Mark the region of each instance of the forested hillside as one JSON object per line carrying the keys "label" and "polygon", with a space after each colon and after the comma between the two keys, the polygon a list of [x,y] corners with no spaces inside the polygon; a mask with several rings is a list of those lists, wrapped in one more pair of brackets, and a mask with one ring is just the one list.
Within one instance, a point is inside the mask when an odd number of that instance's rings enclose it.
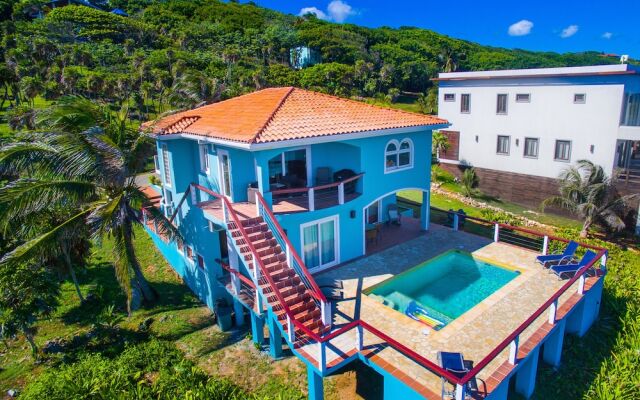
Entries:
{"label": "forested hillside", "polygon": [[[118,6],[128,12],[128,18],[84,6],[71,6],[49,9],[42,0],[0,0],[0,16],[2,20],[0,109],[12,105],[7,121],[16,127],[30,127],[30,111],[35,99],[53,100],[68,93],[108,102],[117,108],[127,104],[133,118],[141,120],[168,110],[193,106],[202,102],[211,102],[269,86],[293,85],[345,96],[374,98],[390,103],[402,92],[423,93],[423,111],[433,111],[436,99],[433,84],[429,79],[442,71],[598,64],[616,62],[595,52],[571,54],[545,53],[494,48],[451,38],[428,30],[408,27],[371,29],[354,25],[328,23],[312,16],[302,17],[286,15],[251,4],[205,0],[134,1],[114,0],[101,5],[106,11]],[[290,48],[303,45],[315,49],[321,54],[322,63],[300,70],[293,69],[289,64]]]}

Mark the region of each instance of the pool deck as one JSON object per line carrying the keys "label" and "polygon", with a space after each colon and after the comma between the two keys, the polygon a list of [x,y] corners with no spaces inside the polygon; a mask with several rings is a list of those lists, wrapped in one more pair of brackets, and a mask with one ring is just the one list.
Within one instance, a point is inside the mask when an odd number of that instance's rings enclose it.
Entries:
{"label": "pool deck", "polygon": [[[438,225],[432,224],[428,232],[414,239],[372,255],[319,274],[318,277],[342,280],[344,287],[344,299],[338,302],[334,320],[334,327],[359,318],[431,361],[437,364],[437,351],[462,352],[465,358],[476,363],[481,360],[531,315],[563,285],[564,281],[559,280],[534,261],[537,253],[504,243],[494,243],[487,239]],[[460,249],[498,265],[519,270],[521,274],[438,332],[362,294],[363,290],[451,249]],[[375,363],[412,387],[427,398],[440,398],[441,383],[440,378],[389,346],[385,346],[376,336],[364,332],[364,349]],[[327,351],[327,361],[336,365],[345,357],[354,353],[355,329],[331,341]],[[499,375],[508,356],[508,347],[479,373],[478,377],[486,381],[490,391],[500,382]],[[520,336],[521,352],[526,350],[525,343],[535,340],[548,328],[548,313],[544,313]],[[573,295],[577,289],[577,282],[559,300],[560,310],[572,307]],[[309,355],[318,353],[313,344],[301,349]]]}

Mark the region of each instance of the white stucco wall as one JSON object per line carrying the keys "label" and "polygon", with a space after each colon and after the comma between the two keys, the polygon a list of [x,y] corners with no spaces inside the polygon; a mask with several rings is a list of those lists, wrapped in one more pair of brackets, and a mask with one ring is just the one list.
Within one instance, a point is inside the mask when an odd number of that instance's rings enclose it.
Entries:
{"label": "white stucco wall", "polygon": [[[499,81],[494,85],[485,83],[481,86],[458,86],[453,82],[439,89],[439,116],[451,122],[450,130],[460,132],[460,161],[478,167],[555,178],[568,163],[554,160],[555,141],[559,139],[572,141],[571,162],[586,158],[605,167],[610,174],[613,166],[624,90],[624,84],[588,85],[503,84]],[[524,137],[539,138],[539,154],[537,159],[524,157]],[[497,135],[510,135],[510,154],[506,155],[496,154]],[[498,93],[508,94],[508,104],[507,115],[497,115],[496,106]],[[460,96],[463,92],[471,95],[470,114],[460,113]],[[530,93],[530,103],[516,103],[516,93]],[[586,93],[586,104],[574,104],[574,93]],[[455,102],[444,102],[444,93],[455,93]],[[594,152],[589,150],[594,144]]]}

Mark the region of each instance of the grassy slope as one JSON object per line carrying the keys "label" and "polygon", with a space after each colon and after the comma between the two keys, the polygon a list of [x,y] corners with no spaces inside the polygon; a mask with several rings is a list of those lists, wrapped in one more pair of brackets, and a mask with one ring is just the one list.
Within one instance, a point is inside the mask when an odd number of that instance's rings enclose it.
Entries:
{"label": "grassy slope", "polygon": [[[89,305],[80,306],[75,290],[69,282],[63,282],[61,304],[52,318],[38,323],[37,343],[41,346],[49,340],[57,338],[69,339],[87,333],[95,323],[101,320],[100,315],[109,304],[115,304],[122,319],[120,325],[123,330],[138,331],[140,323],[149,318],[153,318],[150,331],[154,337],[173,341],[206,371],[227,377],[244,388],[259,395],[280,395],[284,398],[302,398],[306,383],[306,375],[302,364],[293,356],[275,365],[268,355],[255,349],[251,341],[246,338],[246,331],[221,332],[215,324],[209,309],[198,300],[173,272],[145,233],[139,229],[136,240],[136,248],[147,277],[160,294],[160,301],[153,306],[136,311],[130,319],[125,318],[123,297],[113,274],[109,243],[95,247],[89,265],[79,276],[83,293],[97,293],[102,300]],[[20,339],[9,344],[9,351],[0,346],[0,394],[11,388],[21,388],[44,370],[60,362],[60,357],[51,356],[42,364],[34,365],[27,344]],[[114,349],[96,348],[89,342],[82,351],[112,352]]]}

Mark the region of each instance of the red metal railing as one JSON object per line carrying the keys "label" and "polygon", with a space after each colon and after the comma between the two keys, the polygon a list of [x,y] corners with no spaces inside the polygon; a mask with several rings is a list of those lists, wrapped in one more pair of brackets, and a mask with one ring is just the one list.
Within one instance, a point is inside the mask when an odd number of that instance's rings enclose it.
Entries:
{"label": "red metal railing", "polygon": [[238,271],[233,269],[228,265],[221,260],[216,260],[221,266],[223,269],[232,274],[238,277],[240,281],[248,286],[253,289],[257,288],[256,287],[253,281],[248,278],[242,274]]}
{"label": "red metal railing", "polygon": [[290,266],[294,269],[306,280],[312,295],[318,300],[327,304],[327,299],[315,282],[295,248],[291,243],[261,194],[258,192],[256,195],[257,200],[263,213],[262,217],[271,221],[271,225],[275,228],[276,232],[275,232],[284,243],[286,248],[286,252],[290,255],[293,260],[292,264],[296,263],[299,268],[294,268],[294,264]]}
{"label": "red metal railing", "polygon": [[[378,337],[390,346],[426,369],[456,385],[464,385],[473,378],[529,327],[580,278],[584,279],[585,274],[600,260],[604,266],[608,250],[600,247],[584,244],[579,246],[596,250],[597,254],[593,261],[584,266],[543,304],[466,374],[462,377],[458,377],[362,320],[358,319],[332,332],[321,336],[315,333],[296,320],[279,290],[271,278],[252,244],[230,202],[227,198],[197,184],[191,184],[196,188],[222,201],[226,210],[249,248],[255,262],[255,267],[260,269],[262,276],[269,284],[280,305],[294,326],[319,344],[323,351],[323,344],[355,328],[361,328]],[[455,214],[459,218],[491,224],[498,227],[507,229],[562,242],[568,242],[568,240],[552,235],[548,235],[528,229],[490,221],[436,208],[431,208],[436,210]],[[261,203],[269,218],[275,219],[261,196],[258,194],[258,199]],[[293,248],[278,223],[277,226],[278,234]],[[305,273],[319,293],[324,297],[309,273],[305,270]],[[499,239],[499,231],[495,238]],[[250,282],[249,278],[244,277],[245,280]],[[326,366],[321,366],[322,370]]]}
{"label": "red metal railing", "polygon": [[305,200],[307,203],[307,208],[311,211],[329,207],[340,204],[344,204],[345,200],[345,184],[356,181],[362,177],[365,173],[361,173],[340,181],[311,187],[293,188],[273,190],[271,192],[275,201],[282,196],[297,194],[306,194],[306,197],[302,197],[289,199],[293,203],[298,198],[304,204]]}

